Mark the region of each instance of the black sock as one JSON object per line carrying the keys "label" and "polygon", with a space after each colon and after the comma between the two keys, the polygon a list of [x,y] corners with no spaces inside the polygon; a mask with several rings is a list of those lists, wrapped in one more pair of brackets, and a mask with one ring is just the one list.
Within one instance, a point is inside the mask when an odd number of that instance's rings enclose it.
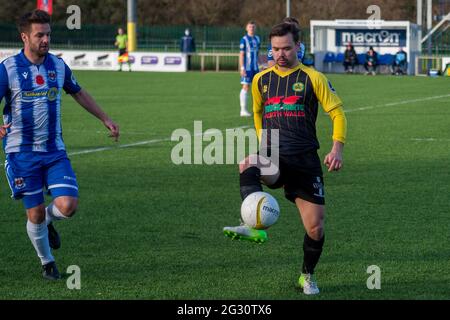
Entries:
{"label": "black sock", "polygon": [[243,200],[250,194],[254,192],[261,191],[263,190],[261,184],[260,180],[261,172],[259,168],[255,167],[250,167],[243,171],[240,175],[240,192],[242,200]]}
{"label": "black sock", "polygon": [[303,260],[302,273],[308,273],[313,274],[315,267],[319,260],[322,250],[324,242],[324,235],[320,240],[316,241],[311,238],[305,233],[303,245],[304,256]]}

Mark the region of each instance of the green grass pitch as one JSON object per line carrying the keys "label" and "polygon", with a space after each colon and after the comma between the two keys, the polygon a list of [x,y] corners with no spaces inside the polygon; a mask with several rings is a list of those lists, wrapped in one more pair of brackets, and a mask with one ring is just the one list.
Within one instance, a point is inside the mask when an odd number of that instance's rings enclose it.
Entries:
{"label": "green grass pitch", "polygon": [[[203,120],[203,130],[210,128],[224,129],[252,125],[252,119],[239,117],[239,77],[237,73],[147,73],[75,72],[80,83],[120,125],[122,134],[118,145],[109,139],[105,128],[67,96],[63,98],[63,127],[65,141],[80,187],[80,206],[72,220],[55,223],[62,237],[62,247],[54,253],[61,273],[73,264],[81,268],[81,290],[68,290],[65,279],[57,282],[46,282],[41,278],[39,261],[26,234],[24,209],[21,202],[11,200],[4,173],[0,179],[0,299],[7,299],[385,299],[449,299],[450,265],[448,253],[450,181],[450,83],[448,78],[328,75],[348,111],[348,139],[344,153],[344,169],[338,173],[325,173],[327,208],[325,227],[326,239],[323,254],[316,270],[321,295],[307,298],[295,286],[299,273],[303,253],[301,248],[304,231],[295,207],[284,198],[282,190],[270,191],[278,200],[281,208],[280,220],[268,231],[269,241],[263,245],[231,241],[223,236],[222,227],[239,223],[240,201],[237,165],[173,165],[170,155],[176,143],[169,140],[176,128],[192,130],[194,120]],[[320,111],[317,123],[321,159],[331,148],[331,120]],[[381,272],[381,290],[369,290],[366,285],[370,265],[379,265]],[[78,152],[105,147],[113,147],[102,151],[83,154]],[[147,142],[123,148],[115,146]]]}

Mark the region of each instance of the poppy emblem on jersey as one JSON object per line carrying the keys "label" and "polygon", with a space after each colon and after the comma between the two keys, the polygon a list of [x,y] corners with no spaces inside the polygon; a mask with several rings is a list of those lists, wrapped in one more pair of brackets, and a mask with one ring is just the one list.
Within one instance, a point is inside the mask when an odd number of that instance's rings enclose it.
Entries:
{"label": "poppy emblem on jersey", "polygon": [[56,100],[56,99],[58,95],[58,89],[56,87],[52,87],[48,90],[47,95],[47,97],[49,101],[53,101]]}
{"label": "poppy emblem on jersey", "polygon": [[293,91],[298,92],[302,92],[304,89],[304,84],[300,82],[295,82],[297,83],[294,83],[292,87]]}
{"label": "poppy emblem on jersey", "polygon": [[35,79],[36,83],[36,84],[41,85],[43,85],[45,83],[44,79],[42,75],[37,75]]}
{"label": "poppy emblem on jersey", "polygon": [[26,185],[25,180],[24,182],[24,178],[20,177],[22,178],[16,178],[15,177],[14,182],[16,189],[23,189]]}
{"label": "poppy emblem on jersey", "polygon": [[53,81],[52,82],[56,81],[56,72],[54,70],[50,70],[49,72],[48,70],[48,77],[49,81]]}

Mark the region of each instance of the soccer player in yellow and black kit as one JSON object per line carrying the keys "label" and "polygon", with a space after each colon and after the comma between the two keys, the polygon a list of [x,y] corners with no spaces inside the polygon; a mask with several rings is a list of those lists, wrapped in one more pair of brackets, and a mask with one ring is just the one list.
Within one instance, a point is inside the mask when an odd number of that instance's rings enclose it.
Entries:
{"label": "soccer player in yellow and black kit", "polygon": [[[297,54],[299,47],[299,31],[296,26],[283,22],[273,27],[270,34],[270,39],[276,65],[256,75],[252,84],[254,120],[259,139],[261,139],[263,132],[269,136],[277,128],[279,136],[279,160],[274,174],[266,175],[262,163],[267,162],[267,158],[261,159],[262,155],[250,155],[240,163],[240,188],[242,200],[253,192],[262,191],[261,181],[270,188],[284,187],[286,198],[296,204],[306,231],[303,244],[304,257],[301,274],[298,281],[305,294],[318,294],[319,290],[313,275],[315,267],[320,257],[324,241],[324,233],[323,229],[325,209],[324,192],[321,163],[317,151],[319,147],[315,125],[320,103],[325,111],[330,115],[333,123],[333,148],[325,157],[324,162],[329,172],[341,170],[342,164],[342,153],[346,135],[346,118],[343,111],[342,102],[325,76],[311,67],[306,67],[298,61]],[[253,229],[245,225],[235,227],[224,227],[224,234],[234,239],[244,239],[261,243],[267,240],[266,231]],[[268,149],[271,148],[269,138]]]}

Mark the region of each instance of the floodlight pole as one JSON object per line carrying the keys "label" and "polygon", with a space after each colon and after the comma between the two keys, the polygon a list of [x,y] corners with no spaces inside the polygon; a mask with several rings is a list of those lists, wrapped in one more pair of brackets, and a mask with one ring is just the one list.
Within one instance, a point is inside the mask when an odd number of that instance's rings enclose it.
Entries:
{"label": "floodlight pole", "polygon": [[290,9],[290,0],[286,0],[286,17],[290,17],[291,16]]}
{"label": "floodlight pole", "polygon": [[127,24],[128,44],[128,51],[132,52],[136,50],[137,46],[137,42],[136,27],[137,23],[136,4],[137,0],[128,0],[127,3],[127,16],[128,20]]}

